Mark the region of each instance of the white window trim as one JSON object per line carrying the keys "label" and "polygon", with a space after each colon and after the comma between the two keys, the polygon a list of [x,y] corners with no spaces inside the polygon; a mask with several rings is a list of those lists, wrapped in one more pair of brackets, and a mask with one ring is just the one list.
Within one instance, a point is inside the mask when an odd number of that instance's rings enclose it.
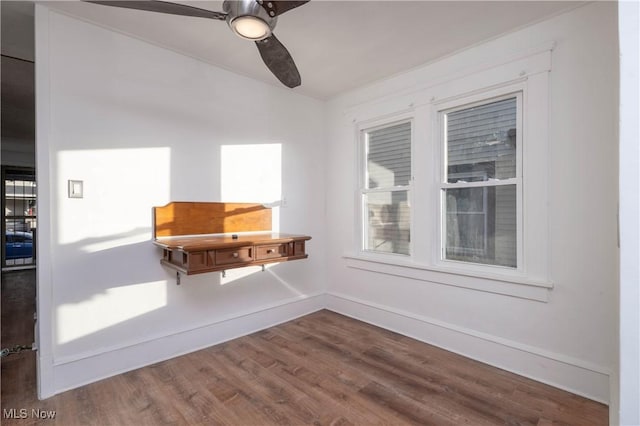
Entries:
{"label": "white window trim", "polygon": [[[412,206],[414,158],[414,116],[413,111],[407,111],[394,115],[361,122],[356,125],[356,132],[357,148],[356,157],[358,164],[356,168],[358,186],[356,193],[355,237],[354,239],[357,243],[355,250],[361,256],[388,256],[404,259],[413,257],[413,237],[409,243],[409,255],[397,253],[387,253],[365,249],[367,234],[367,223],[365,216],[364,195],[369,193],[395,191],[406,191],[409,205]],[[410,123],[411,131],[411,162],[410,166],[412,173],[408,186],[397,186],[381,188],[367,188],[368,177],[367,172],[367,154],[365,150],[366,143],[365,138],[367,133],[373,131],[404,123]],[[414,214],[411,206],[409,210],[410,218],[410,235],[413,231]]]}
{"label": "white window trim", "polygon": [[[544,302],[548,301],[548,293],[553,287],[549,267],[550,263],[548,205],[548,180],[549,72],[551,68],[551,53],[556,44],[551,42],[539,48],[514,54],[493,66],[484,65],[478,69],[440,80],[428,87],[416,86],[414,90],[406,90],[396,96],[387,96],[350,107],[345,113],[356,129],[354,137],[357,141],[355,155],[358,186],[361,173],[359,130],[409,117],[413,119],[412,132],[412,181],[410,197],[411,207],[411,256],[365,252],[360,249],[362,235],[360,231],[362,212],[358,202],[354,207],[354,237],[351,249],[343,255],[347,267],[423,281]],[[517,207],[521,213],[521,240],[523,244],[517,269],[490,265],[467,265],[454,261],[440,262],[440,212],[432,204],[438,200],[441,167],[437,120],[437,113],[446,103],[464,99],[468,102],[487,99],[509,91],[522,91],[522,110],[524,115],[521,138],[529,143],[521,144],[522,191]],[[535,170],[535,177],[527,175],[527,170]],[[414,220],[420,214],[421,221]]]}
{"label": "white window trim", "polygon": [[428,265],[410,261],[404,256],[394,259],[392,255],[367,254],[343,255],[347,267],[383,274],[450,286],[464,288],[509,296],[541,302],[548,302],[548,291],[554,287],[551,282],[530,280],[516,275],[510,276],[505,274],[479,273],[475,271],[458,270],[451,268],[444,268],[433,265]]}

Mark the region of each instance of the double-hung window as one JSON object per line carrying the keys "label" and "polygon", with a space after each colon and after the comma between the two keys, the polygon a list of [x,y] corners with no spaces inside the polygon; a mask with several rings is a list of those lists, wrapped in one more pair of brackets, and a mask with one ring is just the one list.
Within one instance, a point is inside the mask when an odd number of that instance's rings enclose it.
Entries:
{"label": "double-hung window", "polygon": [[520,92],[475,103],[451,107],[440,111],[442,147],[442,173],[440,186],[441,200],[441,242],[442,260],[463,262],[512,268],[519,267],[521,232],[521,208],[522,174],[521,159],[522,97]]}
{"label": "double-hung window", "polygon": [[363,222],[362,237],[362,247],[364,251],[410,255],[410,219],[411,150],[412,121],[404,121],[362,130],[361,137],[364,163],[362,167],[360,190]]}
{"label": "double-hung window", "polygon": [[425,281],[541,301],[546,301],[553,284],[550,277],[549,228],[549,173],[548,130],[551,59],[551,48],[545,49],[491,67],[419,87],[380,99],[374,99],[348,109],[349,119],[354,125],[358,149],[357,177],[354,181],[356,216],[356,227],[349,253],[344,256],[349,267]]}

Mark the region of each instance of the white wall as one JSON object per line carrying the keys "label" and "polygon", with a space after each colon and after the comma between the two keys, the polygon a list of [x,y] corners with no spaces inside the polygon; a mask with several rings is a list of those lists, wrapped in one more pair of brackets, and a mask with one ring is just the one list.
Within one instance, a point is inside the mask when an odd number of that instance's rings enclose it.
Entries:
{"label": "white wall", "polygon": [[640,52],[639,34],[640,30],[640,5],[634,1],[624,1],[619,4],[620,64],[620,226],[620,389],[620,425],[640,425],[640,419],[640,186],[640,132],[638,118],[640,114],[639,98],[640,94],[639,78]]}
{"label": "white wall", "polygon": [[[324,291],[323,219],[324,191],[323,104],[285,89],[260,83],[134,39],[37,6],[37,168],[39,183],[40,256],[38,273],[41,397],[257,330],[320,308]],[[308,243],[309,259],[276,265],[264,272],[246,271],[223,281],[219,272],[182,278],[181,286],[175,284],[175,272],[160,266],[161,250],[151,244],[151,208],[172,201],[210,201],[273,202],[286,197],[287,206],[275,212],[275,227],[284,232],[307,234],[314,238]],[[237,153],[245,146],[260,144],[262,149],[246,149],[241,161],[221,167],[222,151]],[[84,181],[84,199],[67,198],[67,182],[71,179]],[[258,180],[269,187],[257,195],[251,189]]]}
{"label": "white wall", "polygon": [[[326,105],[293,92],[254,81],[37,6],[37,164],[40,188],[39,339],[40,396],[44,396],[253,331],[325,306],[322,295],[328,285],[327,307],[605,402],[609,400],[609,379],[616,366],[617,256],[616,238],[617,170],[617,75],[616,4],[595,3],[396,77],[340,96]],[[354,130],[344,111],[367,102],[391,102],[398,92],[409,92],[481,63],[501,63],[511,52],[521,52],[555,40],[550,77],[549,208],[550,277],[555,285],[544,302],[347,268],[342,253],[353,252],[354,196]],[[176,287],[173,273],[159,266],[160,252],[150,244],[150,207],[174,200],[217,200],[236,191],[239,201],[270,201],[279,192],[288,205],[275,214],[281,230],[312,235],[309,260],[279,265],[265,272],[223,282],[217,273],[186,278]],[[247,182],[236,182],[238,172],[221,164],[222,151],[237,156],[238,146],[269,144],[281,151],[281,188],[268,188],[269,199],[256,200]],[[67,199],[67,179],[84,180],[85,199]],[[249,180],[269,171],[267,167],[247,174]]]}
{"label": "white wall", "polygon": [[[616,237],[617,177],[617,19],[615,3],[601,2],[592,4],[456,54],[440,61],[333,99],[328,105],[329,143],[327,186],[328,229],[345,231],[329,233],[327,249],[329,308],[400,332],[604,402],[608,402],[610,374],[616,365],[616,299],[618,250]],[[446,80],[484,63],[502,64],[516,52],[524,53],[552,40],[557,43],[551,55],[551,71],[549,75],[549,162],[525,173],[542,173],[548,168],[549,190],[549,229],[534,231],[548,233],[550,252],[549,277],[554,284],[546,303],[347,267],[343,254],[354,252],[354,233],[349,231],[355,223],[356,158],[352,112],[368,106],[397,104],[398,110],[412,106],[401,103],[399,96]],[[415,169],[425,170],[432,164],[416,164]]]}

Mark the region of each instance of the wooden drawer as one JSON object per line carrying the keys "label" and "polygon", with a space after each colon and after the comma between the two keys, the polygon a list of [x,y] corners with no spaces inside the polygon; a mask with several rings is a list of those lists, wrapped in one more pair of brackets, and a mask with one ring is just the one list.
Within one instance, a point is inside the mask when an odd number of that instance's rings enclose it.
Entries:
{"label": "wooden drawer", "polygon": [[253,247],[238,247],[236,248],[228,249],[216,250],[212,252],[213,254],[215,265],[227,265],[244,263],[253,262]]}
{"label": "wooden drawer", "polygon": [[188,264],[187,266],[189,270],[197,270],[206,269],[208,265],[207,262],[207,251],[200,251],[198,252],[190,252],[188,255]]}
{"label": "wooden drawer", "polygon": [[284,257],[288,256],[288,243],[283,244],[265,245],[256,246],[256,260],[260,260]]}

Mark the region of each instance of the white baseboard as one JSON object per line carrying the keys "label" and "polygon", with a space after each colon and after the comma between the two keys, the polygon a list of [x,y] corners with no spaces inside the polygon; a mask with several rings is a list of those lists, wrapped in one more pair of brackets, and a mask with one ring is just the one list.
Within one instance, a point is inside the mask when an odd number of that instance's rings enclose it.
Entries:
{"label": "white baseboard", "polygon": [[259,309],[254,312],[242,313],[237,316],[222,319],[206,326],[121,347],[117,347],[66,360],[57,360],[53,366],[54,388],[39,397],[44,398],[119,374],[202,349],[288,321],[322,309],[325,305],[325,294],[315,294],[287,300],[275,305]]}
{"label": "white baseboard", "polygon": [[610,372],[605,368],[571,357],[461,327],[434,319],[373,303],[339,293],[327,293],[326,298],[326,309],[387,329],[482,362],[585,397],[605,404],[609,403]]}

